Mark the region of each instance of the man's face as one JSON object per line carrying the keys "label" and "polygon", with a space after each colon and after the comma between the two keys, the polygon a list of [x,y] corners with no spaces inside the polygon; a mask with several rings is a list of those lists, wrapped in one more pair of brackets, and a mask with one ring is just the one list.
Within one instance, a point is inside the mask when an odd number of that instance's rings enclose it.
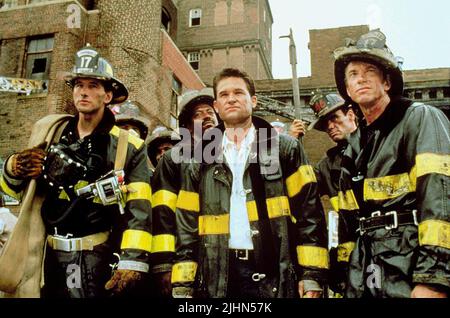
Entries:
{"label": "man's face", "polygon": [[380,100],[388,96],[388,90],[390,89],[391,85],[388,80],[384,79],[382,71],[376,66],[365,62],[355,61],[348,64],[345,70],[345,80],[347,92],[351,99],[361,106],[364,107],[369,107],[375,104]]}
{"label": "man's face", "polygon": [[350,109],[346,114],[340,109],[327,116],[326,121],[326,131],[329,136],[334,142],[338,142],[343,140],[351,133],[356,129],[355,116],[354,112]]}
{"label": "man's face", "polygon": [[218,121],[216,115],[212,106],[207,104],[202,103],[195,106],[193,110],[192,121],[191,125],[189,128],[192,132],[194,128],[192,128],[196,125],[201,125],[202,129],[202,132],[204,132],[208,129],[212,128],[218,125]]}
{"label": "man's face", "polygon": [[113,96],[112,92],[106,92],[104,87],[101,81],[96,79],[90,78],[79,78],[75,80],[73,91],[73,97],[75,106],[80,113],[88,115],[96,113],[101,110],[111,101]]}
{"label": "man's face", "polygon": [[229,77],[221,80],[217,83],[216,92],[217,95],[214,103],[214,107],[218,113],[220,118],[227,124],[231,125],[245,122],[247,120],[251,117],[252,110],[256,105],[257,101],[256,96],[251,96],[245,82],[242,78],[234,77]]}
{"label": "man's face", "polygon": [[158,147],[156,155],[156,160],[159,161],[166,151],[170,150],[173,146],[173,144],[169,142],[165,142],[158,146]]}

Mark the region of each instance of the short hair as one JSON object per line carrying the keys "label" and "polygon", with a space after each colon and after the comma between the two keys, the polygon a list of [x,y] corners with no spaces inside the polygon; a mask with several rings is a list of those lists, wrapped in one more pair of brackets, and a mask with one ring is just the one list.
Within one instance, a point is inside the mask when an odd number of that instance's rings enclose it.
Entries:
{"label": "short hair", "polygon": [[374,66],[378,68],[378,69],[382,75],[384,81],[389,81],[391,84],[391,78],[389,73],[383,65],[377,62],[370,59],[361,59],[363,58],[359,59],[349,60],[346,64],[344,68],[344,82],[347,86],[347,81],[346,70],[348,66],[351,62],[360,62],[369,64]]}
{"label": "short hair", "polygon": [[245,72],[235,68],[225,68],[219,73],[214,77],[213,82],[214,95],[216,99],[217,97],[217,86],[219,82],[223,79],[231,77],[234,77],[243,79],[251,96],[255,96],[256,93],[253,79]]}

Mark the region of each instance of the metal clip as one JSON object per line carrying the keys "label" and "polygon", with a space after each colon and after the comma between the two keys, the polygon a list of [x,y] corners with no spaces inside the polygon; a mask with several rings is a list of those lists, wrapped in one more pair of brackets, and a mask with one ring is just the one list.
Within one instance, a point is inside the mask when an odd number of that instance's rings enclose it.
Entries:
{"label": "metal clip", "polygon": [[254,273],[252,276],[252,280],[256,282],[258,282],[266,277],[266,275],[262,273]]}
{"label": "metal clip", "polygon": [[412,212],[413,216],[413,220],[415,225],[418,226],[419,224],[417,217],[417,210],[413,210]]}
{"label": "metal clip", "polygon": [[393,224],[391,225],[387,225],[386,224],[385,229],[388,230],[394,229],[398,227],[398,219],[397,212],[395,211],[390,211],[385,214],[385,216],[392,215],[393,215]]}

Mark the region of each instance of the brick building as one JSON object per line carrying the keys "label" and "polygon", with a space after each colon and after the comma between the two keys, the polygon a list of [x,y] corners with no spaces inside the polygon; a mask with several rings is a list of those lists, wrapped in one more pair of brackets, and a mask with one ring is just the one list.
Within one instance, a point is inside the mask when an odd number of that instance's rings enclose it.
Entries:
{"label": "brick building", "polygon": [[244,69],[255,79],[272,79],[272,30],[273,18],[268,0],[217,0],[213,1],[193,0],[177,0],[178,10],[178,22],[177,43],[180,49],[205,83],[211,84],[215,73],[228,66]]}
{"label": "brick building", "polygon": [[149,118],[151,130],[157,125],[175,126],[177,111],[175,98],[187,89],[201,89],[204,84],[179,51],[171,37],[177,38],[177,6],[170,0],[123,0],[119,1],[101,0],[59,0],[55,1],[41,0],[2,0],[0,11],[0,113],[2,120],[0,127],[0,158],[5,156],[26,146],[33,123],[49,113],[73,113],[75,109],[72,103],[71,91],[61,79],[63,72],[71,70],[73,65],[75,52],[87,43],[98,49],[101,55],[111,62],[114,68],[116,77],[122,80],[131,93],[129,99],[138,105],[143,116]]}

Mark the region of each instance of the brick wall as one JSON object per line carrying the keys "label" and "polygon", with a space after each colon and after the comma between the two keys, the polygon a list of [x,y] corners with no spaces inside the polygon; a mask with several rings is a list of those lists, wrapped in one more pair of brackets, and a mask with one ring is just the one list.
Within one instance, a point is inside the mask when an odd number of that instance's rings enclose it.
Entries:
{"label": "brick wall", "polygon": [[355,26],[335,28],[315,30],[310,30],[309,32],[310,40],[309,45],[311,60],[311,76],[321,83],[327,85],[334,85],[334,62],[333,51],[337,48],[343,46],[345,43],[345,38],[351,38],[356,40],[363,34],[367,33],[370,28],[366,25],[361,25],[359,26]]}

